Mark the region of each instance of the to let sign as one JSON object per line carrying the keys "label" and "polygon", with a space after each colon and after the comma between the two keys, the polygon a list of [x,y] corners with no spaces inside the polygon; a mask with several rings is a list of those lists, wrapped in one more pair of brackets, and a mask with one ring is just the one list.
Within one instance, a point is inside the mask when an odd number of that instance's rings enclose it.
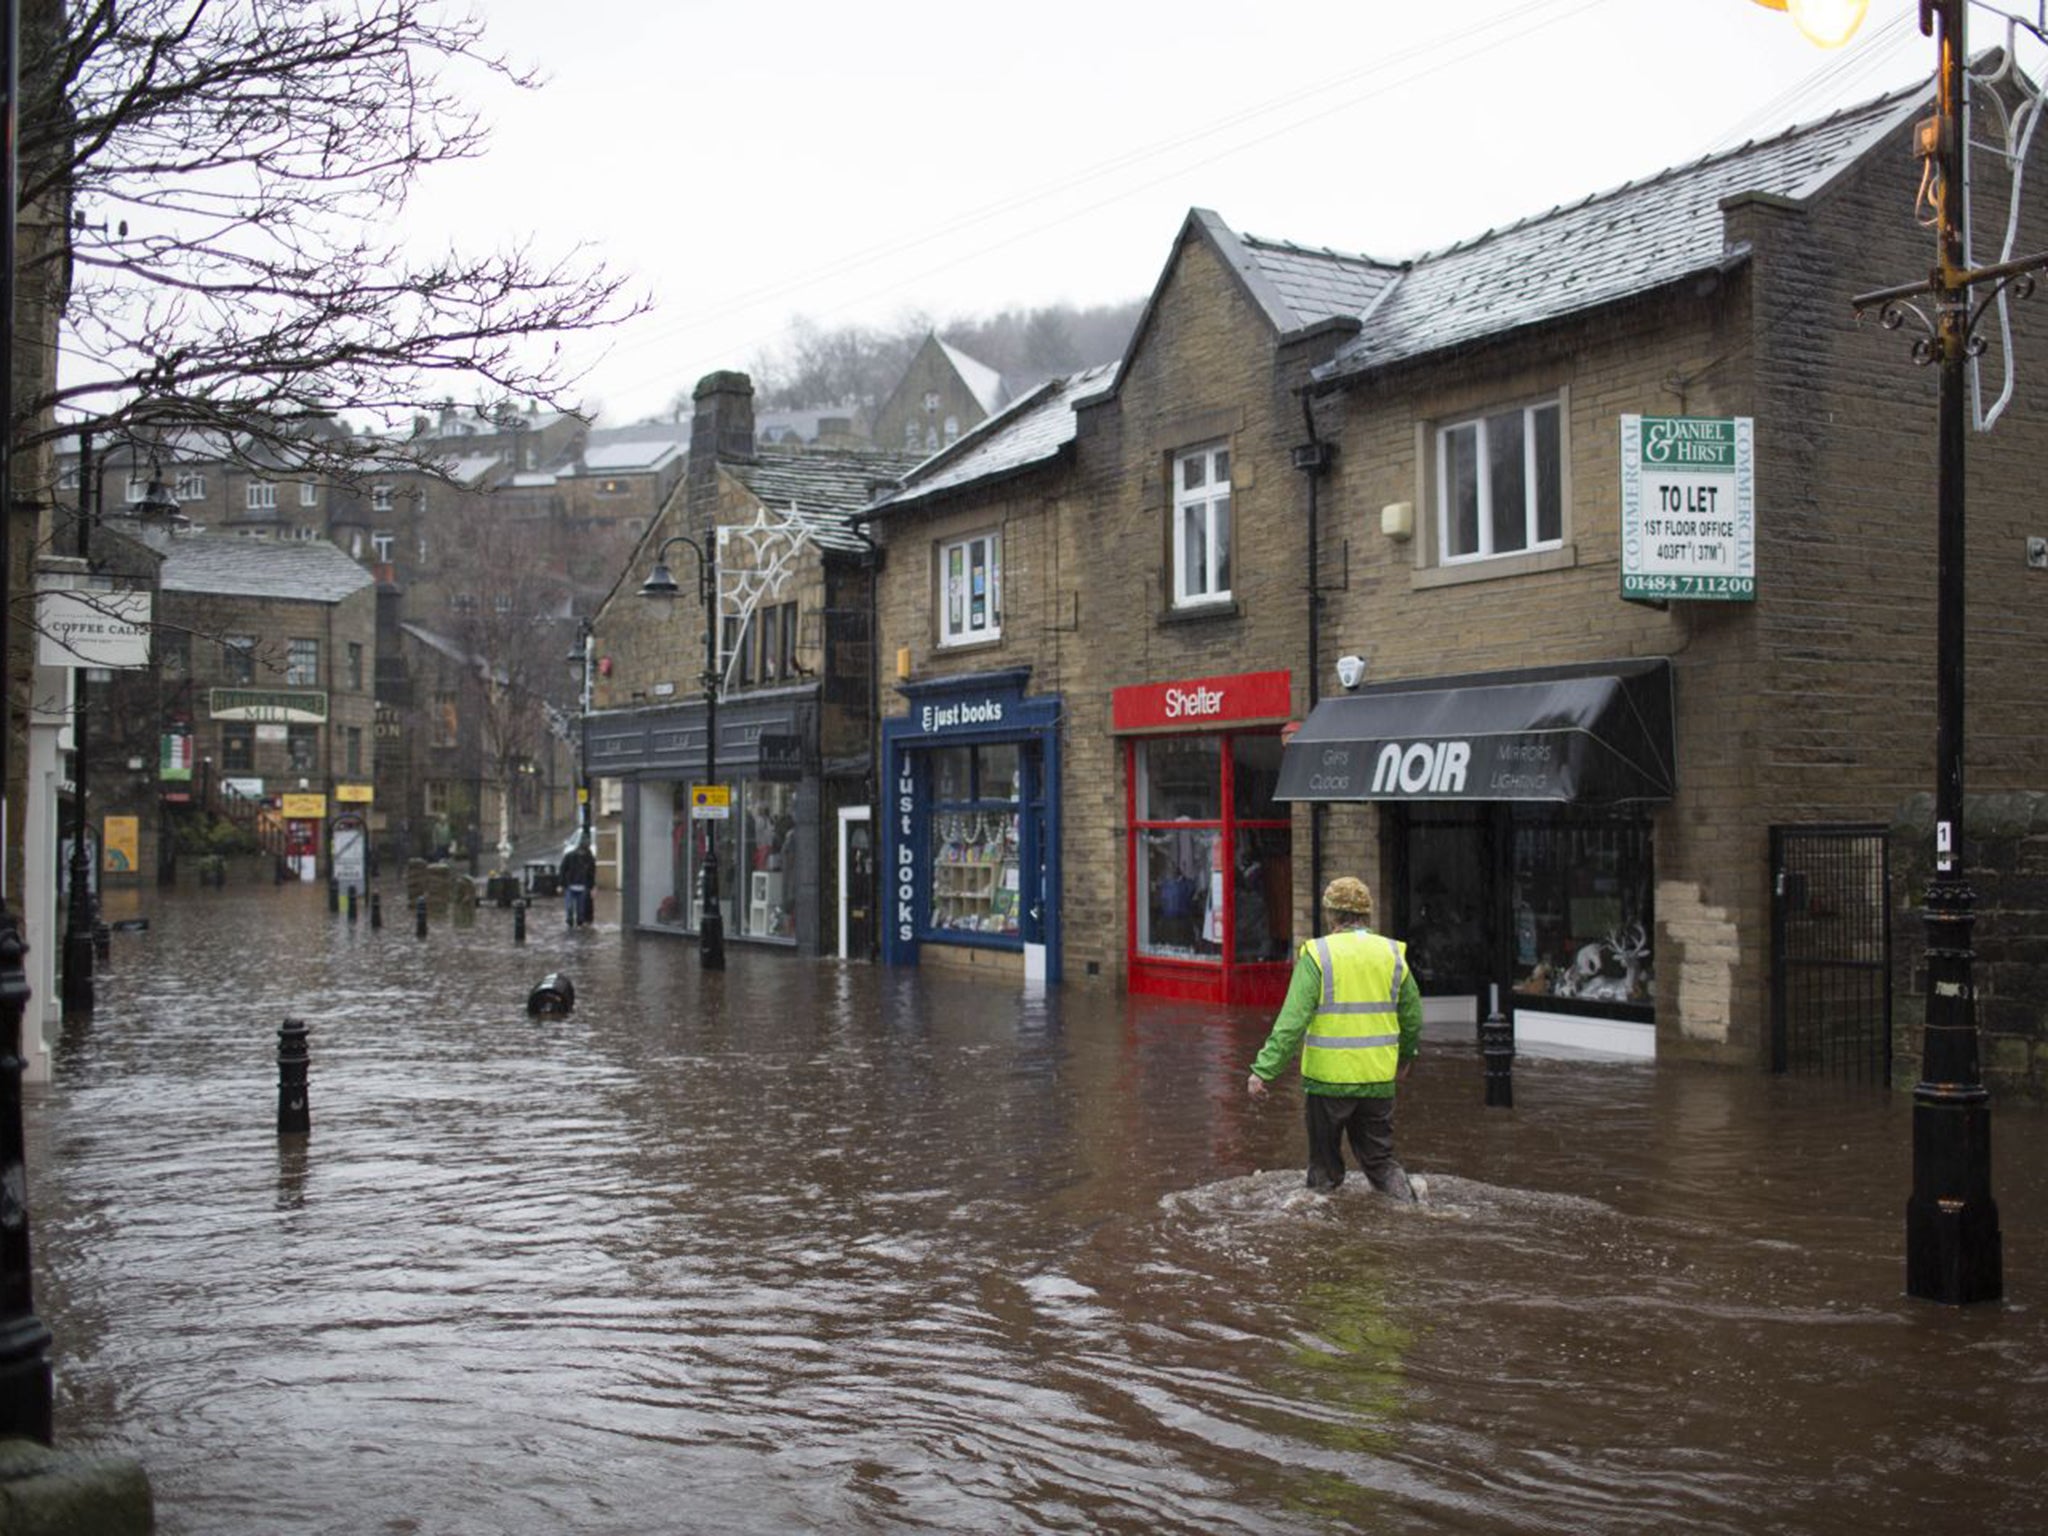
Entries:
{"label": "to let sign", "polygon": [[1753,419],[1622,416],[1621,522],[1622,526],[1621,597],[1638,601],[1687,600],[1754,601],[1755,591]]}

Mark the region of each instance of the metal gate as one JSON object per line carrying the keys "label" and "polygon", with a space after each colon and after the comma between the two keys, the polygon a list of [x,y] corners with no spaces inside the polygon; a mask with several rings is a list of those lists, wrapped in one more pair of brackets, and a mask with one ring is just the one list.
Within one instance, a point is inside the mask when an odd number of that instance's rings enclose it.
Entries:
{"label": "metal gate", "polygon": [[1875,823],[1772,827],[1772,1069],[1888,1085],[1891,1072],[1889,908],[1889,873],[1886,828]]}

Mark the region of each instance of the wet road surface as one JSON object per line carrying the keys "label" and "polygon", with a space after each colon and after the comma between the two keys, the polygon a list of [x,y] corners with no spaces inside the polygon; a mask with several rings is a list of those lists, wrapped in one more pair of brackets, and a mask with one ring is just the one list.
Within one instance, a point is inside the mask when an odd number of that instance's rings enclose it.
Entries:
{"label": "wet road surface", "polygon": [[[1486,1111],[1469,1042],[1437,1043],[1400,1103],[1399,1150],[1431,1198],[1400,1208],[1352,1181],[1331,1201],[1301,1190],[1298,1094],[1248,1104],[1241,1083],[1268,1021],[1259,1013],[1064,992],[1033,1000],[981,985],[734,948],[724,976],[704,976],[691,943],[561,927],[558,908],[539,903],[523,950],[501,911],[419,941],[396,901],[381,932],[330,915],[316,890],[252,887],[147,897],[150,932],[118,935],[95,1021],[68,1036],[51,1086],[29,1090],[37,1311],[54,1332],[60,1444],[143,1460],[168,1535],[771,1532],[1945,1532],[2038,1530],[2037,1469],[2048,1454],[2047,1129],[2038,1111],[1998,1104],[1993,1135],[2009,1301],[1957,1312],[1901,1296],[1911,1110],[1903,1098],[1760,1075],[1522,1059],[1514,1111]],[[276,1028],[288,1014],[311,1022],[311,1138],[277,1139]],[[578,990],[569,1019],[529,1020],[527,988],[559,968]]]}

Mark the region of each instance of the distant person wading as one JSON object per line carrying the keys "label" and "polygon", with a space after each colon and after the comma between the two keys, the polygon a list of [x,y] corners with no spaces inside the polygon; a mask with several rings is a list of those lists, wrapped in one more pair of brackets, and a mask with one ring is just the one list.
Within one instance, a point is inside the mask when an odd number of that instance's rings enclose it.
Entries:
{"label": "distant person wading", "polygon": [[1252,1065],[1246,1091],[1256,1100],[1267,1097],[1267,1086],[1300,1050],[1308,1147],[1307,1185],[1320,1191],[1334,1190],[1345,1178],[1342,1144],[1345,1139],[1374,1189],[1402,1200],[1415,1200],[1407,1175],[1393,1154],[1393,1116],[1398,1083],[1406,1079],[1418,1054],[1422,1012],[1421,997],[1401,943],[1371,930],[1372,897],[1364,883],[1350,876],[1332,880],[1323,894],[1325,936],[1301,945],[1287,996],[1266,1043]]}

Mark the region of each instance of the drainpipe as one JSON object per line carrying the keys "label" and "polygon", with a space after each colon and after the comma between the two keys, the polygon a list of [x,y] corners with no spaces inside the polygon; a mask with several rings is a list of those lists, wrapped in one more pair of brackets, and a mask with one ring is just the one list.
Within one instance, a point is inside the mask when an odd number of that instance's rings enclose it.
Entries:
{"label": "drainpipe", "polygon": [[[1307,543],[1306,578],[1308,624],[1306,642],[1307,708],[1312,712],[1321,697],[1320,635],[1322,600],[1319,567],[1319,484],[1333,461],[1335,444],[1317,438],[1312,395],[1305,389],[1300,394],[1307,441],[1294,450],[1293,463],[1307,477]],[[1324,885],[1323,847],[1327,808],[1323,801],[1310,802],[1310,841],[1309,858],[1311,927],[1315,922]]]}

